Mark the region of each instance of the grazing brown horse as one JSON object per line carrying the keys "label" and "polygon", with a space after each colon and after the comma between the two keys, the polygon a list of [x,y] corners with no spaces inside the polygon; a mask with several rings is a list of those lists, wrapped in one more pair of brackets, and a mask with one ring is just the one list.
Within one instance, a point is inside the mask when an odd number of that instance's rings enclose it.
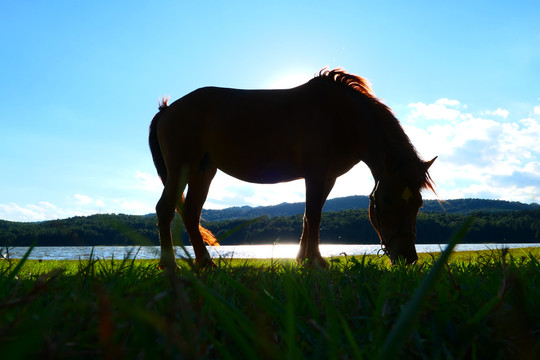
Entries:
{"label": "grazing brown horse", "polygon": [[[369,166],[375,181],[375,187],[370,197],[370,220],[380,238],[382,248],[392,262],[401,257],[410,264],[417,260],[415,246],[417,213],[422,204],[421,190],[427,188],[433,191],[433,185],[428,170],[435,159],[428,162],[422,161],[390,109],[377,99],[364,79],[339,69],[331,70],[323,69],[316,77],[301,86],[283,90],[246,90],[212,87],[201,88],[168,105],[166,99],[162,103],[150,126],[149,141],[154,163],[165,187],[156,208],[161,246],[160,266],[167,268],[176,267],[170,228],[176,208],[182,219],[194,249],[197,264],[203,267],[214,264],[203,242],[218,244],[211,232],[200,226],[200,215],[212,180],[218,169],[234,177],[249,182],[270,184],[304,178],[306,187],[306,201],[302,232],[297,261],[315,265],[327,266],[319,251],[319,230],[322,208],[338,176],[347,172],[361,160]],[[183,194],[187,185],[188,189],[185,198]]]}

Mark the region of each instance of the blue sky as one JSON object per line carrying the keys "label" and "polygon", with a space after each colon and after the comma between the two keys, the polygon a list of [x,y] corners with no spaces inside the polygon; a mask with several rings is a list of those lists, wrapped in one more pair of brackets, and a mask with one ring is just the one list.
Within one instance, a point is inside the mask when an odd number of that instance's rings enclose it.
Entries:
{"label": "blue sky", "polygon": [[[0,1],[0,220],[35,221],[98,213],[144,214],[152,212],[162,190],[147,145],[148,124],[157,110],[158,99],[166,94],[174,100],[201,86],[211,85],[242,88],[292,87],[308,80],[324,66],[340,67],[369,79],[377,96],[393,109],[424,159],[440,156],[431,169],[441,198],[477,197],[540,203],[540,7],[536,1],[457,1],[453,2],[415,1],[274,1],[268,2],[244,1],[159,1],[52,1],[43,2],[29,1]],[[219,173],[212,185],[206,208],[220,208],[237,205],[264,205],[304,200],[303,182],[265,186],[246,184]],[[374,183],[365,165],[359,165],[339,180],[330,197],[369,193]]]}

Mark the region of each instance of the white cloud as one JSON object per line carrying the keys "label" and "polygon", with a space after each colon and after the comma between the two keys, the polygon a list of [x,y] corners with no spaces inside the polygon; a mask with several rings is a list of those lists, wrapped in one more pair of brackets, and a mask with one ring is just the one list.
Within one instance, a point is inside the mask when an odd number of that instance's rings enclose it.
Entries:
{"label": "white cloud", "polygon": [[256,184],[244,182],[234,178],[220,171],[218,171],[211,185],[205,208],[218,209],[230,206],[241,206],[245,205],[252,206],[257,206],[272,205],[284,202],[299,202],[304,201],[304,184],[303,180],[276,184]]}
{"label": "white cloud", "polygon": [[252,187],[254,194],[250,197],[245,197],[246,205],[255,206],[261,206],[272,205],[286,202],[290,203],[301,202],[305,201],[305,184],[303,180],[298,180],[292,182],[267,185],[249,185]]}
{"label": "white cloud", "polygon": [[48,202],[40,202],[33,204],[25,205],[21,205],[14,203],[0,204],[0,219],[9,221],[28,222],[43,221],[67,218],[77,216],[86,216],[104,212],[109,213],[115,213],[136,214],[141,215],[155,212],[154,204],[149,202],[147,203],[138,199],[130,199],[120,198],[101,200],[103,199],[94,199],[85,195],[75,194],[62,206],[58,206]]}
{"label": "white cloud", "polygon": [[537,161],[526,164],[523,168],[523,171],[534,175],[540,177],[540,162],[535,162]]}
{"label": "white cloud", "polygon": [[342,197],[353,195],[366,195],[371,193],[375,184],[371,172],[365,163],[359,163],[348,172],[337,179],[334,187],[329,196],[329,198]]}
{"label": "white cloud", "polygon": [[252,195],[252,191],[248,189],[247,183],[243,182],[232,177],[226,174],[221,171],[218,171],[211,184],[208,196],[208,200],[215,204],[214,208],[218,208],[222,206],[217,204],[225,203],[230,201],[237,197],[239,192],[247,193]]}
{"label": "white cloud", "polygon": [[461,103],[457,100],[454,100],[446,98],[442,98],[435,101],[435,104],[439,105],[450,106],[457,106]]}
{"label": "white cloud", "polygon": [[506,119],[508,116],[510,111],[499,108],[492,114],[496,115],[501,116]]}
{"label": "white cloud", "polygon": [[0,219],[10,221],[19,221],[26,222],[41,221],[65,217],[66,213],[51,203],[42,201],[35,204],[24,205],[22,206],[15,203],[0,204]]}
{"label": "white cloud", "polygon": [[130,200],[123,198],[116,199],[110,200],[116,210],[113,212],[118,213],[135,214],[139,215],[143,215],[151,213],[154,213],[155,209],[153,204],[146,203],[138,200]]}
{"label": "white cloud", "polygon": [[73,197],[76,205],[84,207],[90,206],[95,207],[99,207],[103,208],[105,205],[104,201],[100,199],[94,199],[87,195],[75,194]]}
{"label": "white cloud", "polygon": [[[480,117],[465,111],[466,107],[455,108],[459,103],[443,99],[431,104],[416,103],[408,106],[413,110],[404,122],[404,128],[421,154],[440,155],[431,170],[433,178],[439,185],[439,195],[443,198],[472,197],[486,198],[485,197],[528,202],[540,202],[540,179],[538,165],[540,158],[540,125],[537,120],[530,118],[513,121],[506,120],[510,112],[501,108],[491,112],[485,112],[488,118]],[[496,121],[502,117],[504,121]],[[420,117],[425,121],[419,122]]]}
{"label": "white cloud", "polygon": [[77,203],[81,205],[85,205],[89,204],[93,202],[93,199],[88,196],[79,194],[75,194],[74,197]]}
{"label": "white cloud", "polygon": [[539,115],[540,115],[540,106],[535,106],[534,109],[534,114]]}
{"label": "white cloud", "polygon": [[163,184],[161,180],[158,175],[155,175],[144,172],[137,170],[135,174],[135,178],[138,184],[137,188],[138,188],[154,192],[161,192],[163,189]]}
{"label": "white cloud", "polygon": [[0,219],[12,221],[25,221],[29,222],[59,219],[77,216],[86,216],[99,213],[147,214],[155,212],[155,205],[163,188],[161,181],[158,176],[136,170],[135,175],[126,180],[118,179],[121,186],[115,185],[110,192],[119,194],[115,196],[76,193],[63,199],[56,199],[54,203],[44,201],[33,204],[23,205],[13,202],[5,204],[0,204]]}
{"label": "white cloud", "polygon": [[439,120],[454,121],[458,119],[460,115],[460,110],[453,108],[449,107],[459,107],[459,101],[444,98],[438,100],[432,104],[425,104],[421,102],[409,104],[409,108],[413,109],[412,113],[409,117],[409,121],[428,120]]}
{"label": "white cloud", "polygon": [[498,110],[492,111],[486,111],[486,115],[491,115],[498,116],[502,117],[506,119],[508,117],[509,113],[509,111],[501,108],[496,109]]}

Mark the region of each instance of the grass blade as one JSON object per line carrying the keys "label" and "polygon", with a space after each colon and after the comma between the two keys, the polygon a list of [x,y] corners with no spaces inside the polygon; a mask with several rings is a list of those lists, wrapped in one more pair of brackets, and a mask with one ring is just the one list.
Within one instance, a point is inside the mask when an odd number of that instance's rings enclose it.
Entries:
{"label": "grass blade", "polygon": [[35,241],[29,248],[21,259],[14,268],[7,276],[3,278],[3,282],[7,283],[11,282],[22,267],[28,258],[35,246]]}
{"label": "grass blade", "polygon": [[431,270],[426,276],[420,285],[415,291],[412,297],[403,309],[401,314],[392,329],[384,344],[379,358],[385,360],[398,358],[399,353],[412,330],[416,318],[428,294],[449,258],[455,247],[465,236],[473,221],[473,217],[469,217],[455,235],[452,239]]}

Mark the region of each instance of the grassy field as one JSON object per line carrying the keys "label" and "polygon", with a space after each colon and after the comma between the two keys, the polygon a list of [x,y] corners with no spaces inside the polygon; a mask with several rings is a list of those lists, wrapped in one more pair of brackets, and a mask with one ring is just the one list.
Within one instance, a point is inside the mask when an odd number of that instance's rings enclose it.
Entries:
{"label": "grassy field", "polygon": [[46,359],[73,358],[270,359],[346,359],[350,358],[473,359],[538,359],[540,345],[540,249],[525,249],[454,253],[450,258],[436,259],[450,254],[423,254],[415,266],[390,266],[387,259],[373,256],[332,258],[329,270],[301,268],[291,261],[259,260],[220,260],[218,269],[199,272],[184,261],[178,274],[167,275],[158,269],[155,261],[130,260],[47,261],[0,260],[0,357],[7,359],[32,358]]}

